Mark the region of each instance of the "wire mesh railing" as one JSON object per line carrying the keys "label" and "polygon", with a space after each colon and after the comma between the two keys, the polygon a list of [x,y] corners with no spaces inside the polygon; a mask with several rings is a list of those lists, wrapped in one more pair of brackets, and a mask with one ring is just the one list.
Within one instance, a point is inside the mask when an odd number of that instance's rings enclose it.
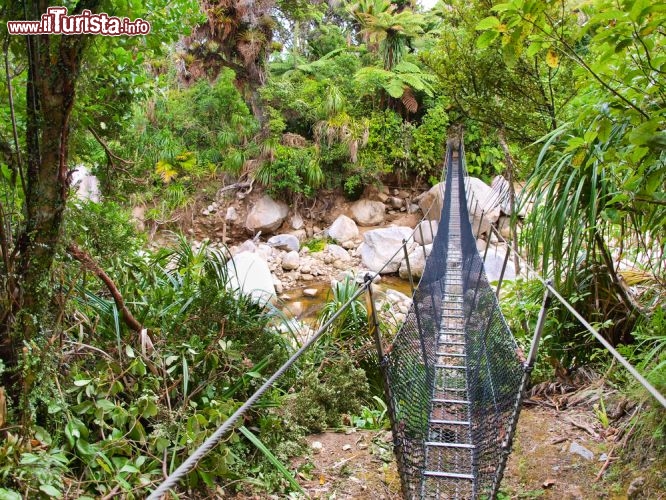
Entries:
{"label": "wire mesh railing", "polygon": [[470,225],[465,189],[464,151],[461,142],[449,141],[445,164],[446,175],[440,225],[407,318],[383,361],[389,386],[395,449],[405,498],[474,498],[491,494],[507,456],[507,436],[513,427],[519,407],[516,403],[524,372],[515,342],[500,311],[495,292],[489,285]]}
{"label": "wire mesh railing", "polygon": [[[470,217],[481,209],[481,220],[487,207],[467,196],[470,184],[465,167],[463,140],[448,141],[444,167],[445,179],[441,193],[442,205],[436,236],[418,285],[414,287],[412,272],[408,272],[413,294],[412,305],[391,346],[384,350],[371,286],[375,273],[368,273],[362,286],[325,324],[220,427],[147,498],[157,499],[174,487],[236,424],[247,410],[311,347],[324,335],[332,322],[363,293],[369,293],[373,332],[381,366],[393,434],[394,448],[405,498],[435,498],[458,499],[496,498],[512,443],[522,400],[534,362],[550,299],[557,298],[665,408],[666,399],[652,386],[546,281],[524,261],[525,266],[545,285],[544,297],[528,360],[523,359],[502,315],[497,298],[510,253],[522,258],[491,224],[489,230],[508,246],[496,290],[491,288],[484,270],[484,259],[478,253]],[[423,231],[420,223],[386,263],[385,267],[402,252],[409,269],[409,248],[417,231]],[[421,220],[432,222],[434,202]]]}

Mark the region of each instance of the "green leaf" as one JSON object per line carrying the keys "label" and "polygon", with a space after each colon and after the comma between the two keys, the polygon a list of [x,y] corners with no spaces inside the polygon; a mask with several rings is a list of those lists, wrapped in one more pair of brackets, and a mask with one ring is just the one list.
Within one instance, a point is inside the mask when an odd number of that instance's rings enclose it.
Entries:
{"label": "green leaf", "polygon": [[498,18],[494,16],[490,16],[483,19],[477,24],[475,29],[478,31],[493,29],[497,30],[500,26],[500,22]]}
{"label": "green leaf", "polygon": [[189,372],[187,360],[184,355],[183,357],[182,355],[182,359],[183,367],[182,365],[183,385],[183,395],[187,395],[188,391],[189,381]]}
{"label": "green leaf", "polygon": [[138,468],[130,464],[126,464],[117,472],[121,473],[123,472],[134,473],[139,473],[140,471]]}
{"label": "green leaf", "polygon": [[75,380],[73,383],[74,385],[78,387],[82,387],[88,385],[91,381],[91,379],[81,379],[79,380]]}
{"label": "green leaf", "polygon": [[46,494],[50,497],[55,498],[62,498],[62,493],[58,489],[51,485],[45,484],[39,486],[40,491],[41,491]]}
{"label": "green leaf", "polygon": [[388,84],[383,87],[389,95],[394,98],[400,98],[403,94],[404,90],[404,86],[403,82],[396,78],[393,78]]}
{"label": "green leaf", "polygon": [[294,489],[301,493],[305,494],[306,493],[291,473],[272,453],[251,431],[242,425],[239,429],[242,434],[260,451],[264,454],[271,464],[273,464]]}
{"label": "green leaf", "polygon": [[0,488],[0,500],[22,500],[22,496],[18,493],[13,490],[6,489],[4,488]]}
{"label": "green leaf", "polygon": [[499,36],[499,32],[495,31],[486,31],[477,38],[476,43],[477,48],[484,49],[490,46]]}

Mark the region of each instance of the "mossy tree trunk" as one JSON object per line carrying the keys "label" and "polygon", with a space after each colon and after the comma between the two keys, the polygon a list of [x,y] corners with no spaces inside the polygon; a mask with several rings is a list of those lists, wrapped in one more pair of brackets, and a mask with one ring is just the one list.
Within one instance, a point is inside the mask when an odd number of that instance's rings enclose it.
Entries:
{"label": "mossy tree trunk", "polygon": [[[75,97],[75,90],[87,37],[83,35],[67,36],[49,35],[25,36],[28,71],[26,87],[26,137],[27,159],[26,186],[23,211],[25,218],[22,226],[15,236],[16,259],[13,271],[15,289],[7,291],[11,301],[2,329],[0,343],[2,354],[10,374],[9,392],[15,405],[21,400],[20,417],[23,424],[28,421],[27,396],[37,375],[20,365],[25,343],[35,341],[43,345],[48,332],[52,332],[55,309],[50,274],[60,237],[70,180],[68,165],[68,145],[71,114]],[[26,4],[27,18],[38,19],[48,6],[48,2],[37,0]],[[83,10],[96,8],[99,0],[83,0],[68,12],[71,16]]]}

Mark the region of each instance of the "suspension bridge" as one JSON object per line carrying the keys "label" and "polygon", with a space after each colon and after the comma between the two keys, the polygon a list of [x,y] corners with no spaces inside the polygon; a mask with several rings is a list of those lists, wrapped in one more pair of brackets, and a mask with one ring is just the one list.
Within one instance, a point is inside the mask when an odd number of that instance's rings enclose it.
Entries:
{"label": "suspension bridge", "polygon": [[[464,148],[462,139],[449,139],[447,146],[439,227],[420,282],[413,289],[412,305],[390,348],[385,350],[379,332],[379,324],[372,285],[374,275],[368,274],[356,293],[304,344],[221,426],[147,498],[157,500],[170,491],[226,435],[233,430],[240,417],[319,339],[345,310],[364,293],[369,294],[373,333],[382,371],[386,399],[391,421],[394,447],[404,499],[459,499],[496,498],[510,451],[518,420],[523,396],[534,364],[548,306],[553,298],[559,300],[604,347],[666,408],[666,399],[582,317],[549,283],[538,276],[544,286],[544,297],[530,351],[525,357],[519,349],[502,315],[498,301],[499,289],[509,256],[507,252],[497,288],[492,289],[484,271],[484,261],[477,249],[470,216],[473,200],[468,198],[469,180],[465,167]],[[409,269],[408,240],[387,263],[403,252]]]}

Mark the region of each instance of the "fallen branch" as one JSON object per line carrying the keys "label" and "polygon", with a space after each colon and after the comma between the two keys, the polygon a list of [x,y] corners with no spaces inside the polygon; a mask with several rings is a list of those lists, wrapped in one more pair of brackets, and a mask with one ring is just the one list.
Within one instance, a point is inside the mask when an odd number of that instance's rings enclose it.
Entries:
{"label": "fallen branch", "polygon": [[582,422],[575,421],[574,419],[567,417],[566,416],[565,420],[574,426],[585,431],[595,438],[598,439],[599,437],[598,433],[590,426],[589,425]]}
{"label": "fallen branch", "polygon": [[249,192],[251,192],[253,186],[254,180],[254,178],[252,181],[240,182],[236,182],[238,183],[231,184],[222,188],[218,191],[218,194],[223,193],[230,190],[239,189],[250,188],[250,190],[246,193],[244,194],[249,194]]}
{"label": "fallen branch", "polygon": [[125,304],[122,295],[113,281],[106,273],[103,269],[101,269],[88,253],[81,249],[76,244],[72,243],[67,246],[67,251],[73,258],[81,263],[84,268],[90,271],[98,277],[106,286],[111,294],[125,324],[134,331],[140,334],[144,327],[136,320]]}
{"label": "fallen branch", "polygon": [[108,159],[115,168],[115,164],[113,162],[114,159],[120,162],[125,165],[130,165],[134,163],[124,159],[115,154],[111,150],[108,145],[101,137],[93,128],[89,126],[88,129],[94,137],[98,143],[102,146],[106,154]]}

